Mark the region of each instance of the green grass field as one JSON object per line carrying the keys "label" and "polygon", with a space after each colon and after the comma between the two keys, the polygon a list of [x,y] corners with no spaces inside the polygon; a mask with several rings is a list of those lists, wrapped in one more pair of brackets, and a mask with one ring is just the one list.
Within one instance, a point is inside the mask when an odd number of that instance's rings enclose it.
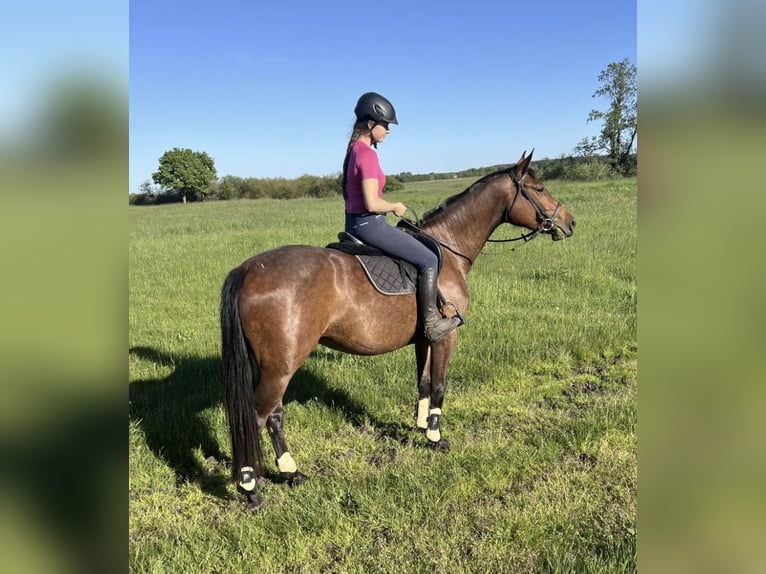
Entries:
{"label": "green grass field", "polygon": [[[262,513],[248,512],[230,480],[230,448],[220,386],[219,293],[227,272],[254,253],[285,244],[326,245],[344,225],[342,199],[239,201],[129,208],[129,346],[130,405],[129,428],[129,547],[131,572],[395,573],[426,572],[633,572],[636,568],[636,514],[637,494],[636,179],[592,183],[548,182],[549,189],[578,219],[573,238],[553,244],[546,236],[513,250],[510,245],[489,244],[469,275],[471,304],[449,372],[441,431],[452,447],[448,453],[434,452],[414,430],[413,413],[416,394],[414,349],[406,348],[380,357],[357,357],[318,347],[295,377],[285,396],[286,436],[299,467],[310,481],[293,490],[278,481],[268,438],[263,442],[272,474],[261,487],[268,508]],[[413,207],[420,215],[449,196],[464,190],[472,179],[414,183],[390,196]],[[514,237],[522,231],[506,225],[494,237]]]}

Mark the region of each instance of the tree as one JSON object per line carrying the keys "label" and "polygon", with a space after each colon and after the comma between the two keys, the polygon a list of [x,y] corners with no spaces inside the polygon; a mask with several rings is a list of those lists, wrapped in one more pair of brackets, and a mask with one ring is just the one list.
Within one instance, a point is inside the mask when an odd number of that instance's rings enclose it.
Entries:
{"label": "tree", "polygon": [[211,183],[216,180],[217,175],[213,159],[205,152],[197,152],[187,149],[173,148],[172,150],[165,152],[159,161],[159,170],[152,174],[153,181],[162,187],[164,191],[169,191],[185,197],[192,201],[205,198],[210,189]]}
{"label": "tree", "polygon": [[139,191],[143,194],[148,196],[149,195],[154,195],[155,191],[154,187],[150,180],[144,180],[139,187]]}
{"label": "tree", "polygon": [[600,86],[593,95],[594,98],[605,97],[610,103],[607,111],[591,110],[587,121],[604,121],[600,135],[582,140],[575,148],[575,153],[587,156],[595,155],[599,152],[605,152],[610,166],[616,171],[623,174],[629,174],[634,167],[631,155],[637,135],[637,68],[626,59],[619,62],[610,64],[597,76]]}

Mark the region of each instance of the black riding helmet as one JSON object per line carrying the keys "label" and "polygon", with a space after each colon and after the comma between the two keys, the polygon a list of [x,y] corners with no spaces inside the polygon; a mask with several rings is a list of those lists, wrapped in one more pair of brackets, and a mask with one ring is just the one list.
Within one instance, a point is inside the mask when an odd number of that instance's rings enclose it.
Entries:
{"label": "black riding helmet", "polygon": [[395,109],[389,100],[377,93],[373,92],[367,92],[360,97],[354,110],[357,121],[372,120],[376,122],[384,122],[398,125]]}

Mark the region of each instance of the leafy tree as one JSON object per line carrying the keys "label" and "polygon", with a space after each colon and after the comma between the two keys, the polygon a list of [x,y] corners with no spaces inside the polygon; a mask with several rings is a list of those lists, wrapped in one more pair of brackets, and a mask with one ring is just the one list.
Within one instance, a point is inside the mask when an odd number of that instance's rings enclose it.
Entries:
{"label": "leafy tree", "polygon": [[598,75],[599,87],[592,97],[606,97],[610,103],[607,111],[591,110],[587,121],[604,121],[600,135],[582,140],[575,148],[575,153],[586,156],[592,156],[605,151],[609,165],[616,171],[627,175],[633,170],[635,165],[631,154],[637,134],[637,69],[627,58],[619,62],[611,63]]}
{"label": "leafy tree", "polygon": [[181,196],[185,196],[191,201],[205,198],[217,176],[214,161],[206,152],[196,152],[189,149],[173,148],[172,150],[165,152],[159,161],[159,170],[152,174],[153,181],[162,186],[165,191],[169,191]]}
{"label": "leafy tree", "polygon": [[155,187],[150,180],[144,180],[139,187],[140,193],[147,195],[151,195],[155,194]]}

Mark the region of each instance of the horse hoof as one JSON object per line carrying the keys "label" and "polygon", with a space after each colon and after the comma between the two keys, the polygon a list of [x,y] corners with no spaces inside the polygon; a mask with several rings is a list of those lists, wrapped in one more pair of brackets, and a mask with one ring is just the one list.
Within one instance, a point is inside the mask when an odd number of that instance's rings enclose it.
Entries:
{"label": "horse hoof", "polygon": [[265,506],[265,502],[262,496],[257,492],[252,493],[248,493],[246,496],[248,501],[247,506],[248,510],[255,512],[261,511]]}
{"label": "horse hoof", "polygon": [[296,487],[301,485],[305,483],[308,479],[308,477],[299,471],[288,473],[281,473],[286,483],[291,487]]}
{"label": "horse hoof", "polygon": [[429,446],[438,452],[449,452],[450,448],[449,442],[441,438],[438,442],[429,441]]}

